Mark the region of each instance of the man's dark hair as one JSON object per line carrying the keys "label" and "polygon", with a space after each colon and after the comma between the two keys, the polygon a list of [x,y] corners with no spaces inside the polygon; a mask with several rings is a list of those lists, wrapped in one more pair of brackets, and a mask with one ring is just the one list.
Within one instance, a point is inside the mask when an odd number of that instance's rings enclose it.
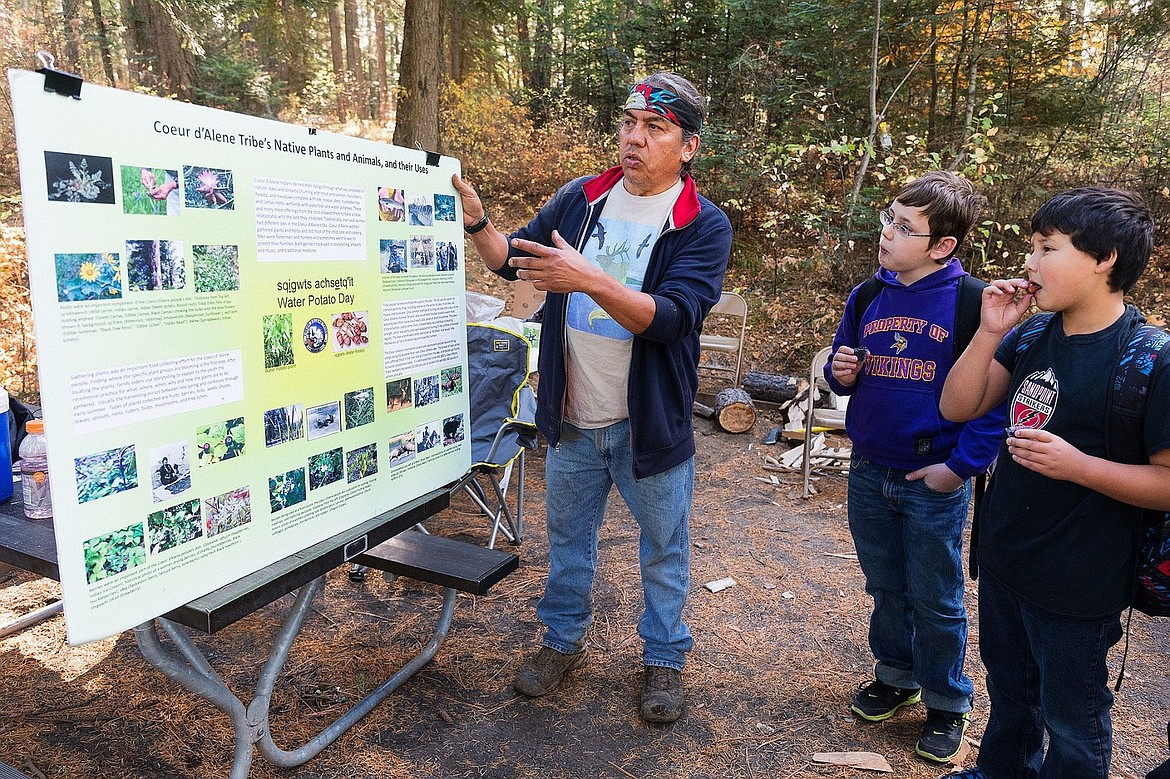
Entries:
{"label": "man's dark hair", "polygon": [[987,200],[977,192],[972,182],[950,171],[931,171],[919,177],[902,187],[895,196],[896,201],[905,206],[922,209],[928,220],[931,238],[928,246],[933,247],[942,238],[950,236],[957,240],[953,253],[956,253],[981,212]]}
{"label": "man's dark hair", "polygon": [[[687,79],[674,73],[663,71],[659,71],[641,80],[655,87],[663,87],[673,92],[694,109],[705,121],[707,113],[705,100],[694,85]],[[683,164],[681,171],[684,175],[690,175],[694,157]],[[687,143],[691,137],[699,134],[684,129],[682,133],[682,143]]]}
{"label": "man's dark hair", "polygon": [[1129,292],[1146,267],[1154,246],[1154,224],[1149,210],[1141,196],[1133,191],[1100,187],[1084,187],[1064,191],[1051,198],[1036,212],[1031,221],[1031,231],[1046,236],[1059,232],[1069,236],[1074,248],[1092,256],[1100,263],[1108,260],[1115,250],[1118,257],[1108,279],[1111,291]]}

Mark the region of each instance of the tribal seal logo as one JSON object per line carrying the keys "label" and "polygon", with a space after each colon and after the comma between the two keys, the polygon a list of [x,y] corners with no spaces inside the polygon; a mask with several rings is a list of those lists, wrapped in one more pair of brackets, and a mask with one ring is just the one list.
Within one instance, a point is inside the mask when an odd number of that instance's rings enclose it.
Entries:
{"label": "tribal seal logo", "polygon": [[1012,427],[1039,429],[1045,427],[1055,410],[1059,397],[1059,383],[1050,368],[1035,372],[1026,377],[1013,397],[1010,413],[1010,423]]}

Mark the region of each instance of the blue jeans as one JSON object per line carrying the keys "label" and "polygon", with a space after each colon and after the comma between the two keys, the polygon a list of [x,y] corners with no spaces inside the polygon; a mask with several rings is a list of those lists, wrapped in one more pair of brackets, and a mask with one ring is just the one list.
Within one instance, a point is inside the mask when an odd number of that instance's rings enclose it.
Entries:
{"label": "blue jeans", "polygon": [[[991,708],[977,762],[989,779],[1108,779],[1112,748],[1111,708],[1114,698],[1108,684],[1107,652],[1123,635],[1119,616],[1083,621],[1057,616],[1026,603],[997,582],[992,576],[982,571],[979,580],[980,653],[986,668]],[[1044,733],[1048,738],[1047,754],[1043,749]]]}
{"label": "blue jeans", "polygon": [[967,619],[964,601],[964,577],[961,557],[962,533],[968,509],[970,491],[969,482],[947,495],[930,490],[923,480],[906,481],[908,471],[884,467],[855,455],[852,459],[848,485],[848,516],[858,558],[866,580],[866,590],[874,599],[869,635],[870,646],[877,663],[875,673],[878,680],[899,688],[921,688],[923,702],[930,708],[953,712],[970,711],[974,685],[963,672],[967,634]]}
{"label": "blue jeans", "polygon": [[549,544],[549,573],[543,596],[537,606],[537,615],[548,628],[542,644],[564,653],[583,650],[592,617],[591,595],[597,564],[599,535],[611,486],[615,485],[640,527],[639,552],[644,608],[637,630],[643,641],[643,664],[681,670],[694,641],[681,616],[689,589],[689,519],[694,483],[694,457],[665,472],[638,480],[633,475],[629,424],[628,419],[605,428],[584,430],[563,423],[560,443],[546,453],[547,520]]}

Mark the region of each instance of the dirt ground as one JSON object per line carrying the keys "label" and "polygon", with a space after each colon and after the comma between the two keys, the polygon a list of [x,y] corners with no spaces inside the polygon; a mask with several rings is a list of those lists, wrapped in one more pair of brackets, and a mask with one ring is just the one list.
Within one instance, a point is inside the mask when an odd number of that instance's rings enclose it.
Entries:
{"label": "dirt ground", "polygon": [[[541,634],[534,612],[548,566],[543,516],[543,456],[529,458],[526,528],[519,569],[483,597],[459,596],[450,635],[435,660],[314,760],[299,769],[279,770],[257,756],[250,775],[256,779],[361,779],[670,777],[719,778],[872,776],[876,773],[813,763],[817,752],[872,751],[886,756],[898,777],[935,777],[943,771],[912,755],[924,713],[918,706],[881,725],[863,724],[848,714],[848,697],[871,676],[866,633],[869,604],[847,530],[842,477],[822,475],[814,498],[802,501],[799,474],[768,481],[761,458],[777,449],[759,443],[772,421],[762,417],[751,432],[735,436],[713,430],[709,422],[697,418],[698,474],[692,529],[692,594],[686,615],[696,640],[685,674],[688,710],[673,726],[648,726],[637,717],[641,669],[636,625],[641,605],[633,521],[619,499],[613,499],[603,535],[589,663],[546,699],[526,699],[510,691],[511,675]],[[82,647],[67,646],[59,617],[0,640],[4,705],[0,712],[0,759],[36,777],[227,777],[234,740],[226,715],[174,685],[144,661],[130,633]],[[272,706],[273,733],[282,749],[298,747],[414,653],[430,637],[441,591],[405,578],[390,583],[377,574],[356,585],[339,569],[331,574],[278,682]],[[1133,779],[1165,758],[1170,645],[1166,621],[1133,619],[1126,678],[1115,707],[1114,775]],[[275,630],[292,602],[287,597],[197,644],[246,703]],[[0,621],[6,621],[53,598],[56,585],[7,568],[0,571]],[[429,524],[430,530],[483,543],[487,529],[469,502],[459,501]],[[978,693],[969,740],[976,747],[988,709],[973,620],[968,667]],[[714,594],[701,585],[727,576],[737,585]],[[968,606],[975,617],[975,585],[968,583]],[[1122,656],[1118,646],[1110,666],[1115,676]]]}

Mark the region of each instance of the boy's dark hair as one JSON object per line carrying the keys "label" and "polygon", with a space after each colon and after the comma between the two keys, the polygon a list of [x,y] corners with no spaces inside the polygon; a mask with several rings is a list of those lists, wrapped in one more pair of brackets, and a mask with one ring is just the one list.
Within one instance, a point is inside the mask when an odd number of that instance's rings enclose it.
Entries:
{"label": "boy's dark hair", "polygon": [[1094,257],[1098,263],[1106,261],[1115,250],[1117,258],[1108,280],[1111,291],[1129,292],[1146,267],[1154,245],[1154,224],[1149,210],[1141,196],[1133,191],[1100,187],[1083,187],[1062,191],[1043,204],[1031,220],[1031,231],[1046,236],[1059,232],[1069,236],[1073,247]]}
{"label": "boy's dark hair", "polygon": [[986,199],[978,193],[971,182],[950,171],[932,171],[921,176],[902,187],[894,198],[903,205],[916,208],[922,208],[930,226],[931,238],[928,247],[933,247],[940,239],[950,236],[956,238],[955,254],[981,212]]}

